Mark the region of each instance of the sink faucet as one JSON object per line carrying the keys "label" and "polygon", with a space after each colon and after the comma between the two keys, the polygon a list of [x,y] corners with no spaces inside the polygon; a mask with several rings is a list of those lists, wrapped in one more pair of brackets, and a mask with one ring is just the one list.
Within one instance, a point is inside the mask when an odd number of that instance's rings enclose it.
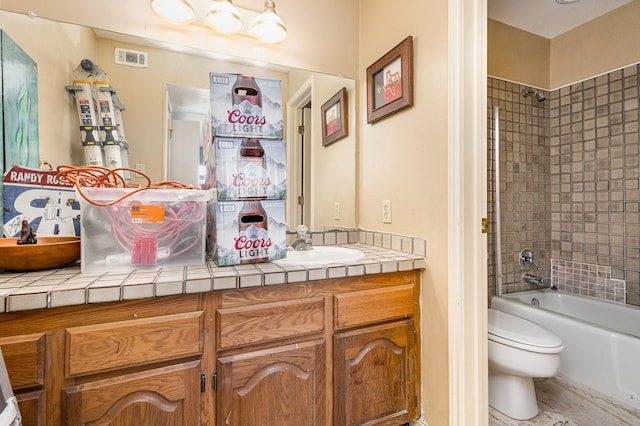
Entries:
{"label": "sink faucet", "polygon": [[297,232],[297,238],[289,248],[296,251],[308,250],[313,250],[312,244],[312,240],[307,237],[307,233],[308,229],[305,225],[299,225],[296,230]]}

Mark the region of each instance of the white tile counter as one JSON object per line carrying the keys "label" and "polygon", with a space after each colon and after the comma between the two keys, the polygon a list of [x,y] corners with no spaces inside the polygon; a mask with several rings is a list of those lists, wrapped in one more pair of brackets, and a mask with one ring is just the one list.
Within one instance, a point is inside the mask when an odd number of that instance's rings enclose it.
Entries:
{"label": "white tile counter", "polygon": [[211,261],[205,265],[169,268],[143,269],[122,273],[81,273],[79,264],[64,268],[25,273],[0,273],[0,313],[94,303],[108,302],[230,289],[273,285],[421,269],[426,268],[426,245],[424,239],[362,230],[311,233],[314,245],[338,245],[359,250],[365,254],[363,259],[350,263],[335,263],[310,267],[294,266],[281,266],[271,263],[219,267]]}

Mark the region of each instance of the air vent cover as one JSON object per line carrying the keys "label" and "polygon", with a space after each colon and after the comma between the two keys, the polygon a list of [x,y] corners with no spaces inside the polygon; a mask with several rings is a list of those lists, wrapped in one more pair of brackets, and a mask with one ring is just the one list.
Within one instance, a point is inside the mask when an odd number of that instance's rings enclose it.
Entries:
{"label": "air vent cover", "polygon": [[119,48],[115,48],[114,55],[115,64],[119,64],[145,68],[148,67],[148,53],[129,49]]}

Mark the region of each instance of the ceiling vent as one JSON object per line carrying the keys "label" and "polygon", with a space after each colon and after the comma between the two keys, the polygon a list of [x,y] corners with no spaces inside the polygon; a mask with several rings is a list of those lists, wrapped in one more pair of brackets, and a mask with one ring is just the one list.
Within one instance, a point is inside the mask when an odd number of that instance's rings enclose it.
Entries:
{"label": "ceiling vent", "polygon": [[127,65],[131,66],[144,68],[148,67],[148,53],[129,49],[119,48],[115,48],[114,55],[114,59],[116,64]]}

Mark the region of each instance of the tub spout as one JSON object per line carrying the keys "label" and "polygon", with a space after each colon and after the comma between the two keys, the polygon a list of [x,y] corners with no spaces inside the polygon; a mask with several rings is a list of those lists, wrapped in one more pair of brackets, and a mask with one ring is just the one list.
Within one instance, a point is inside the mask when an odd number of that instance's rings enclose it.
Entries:
{"label": "tub spout", "polygon": [[553,290],[557,290],[557,287],[554,286],[550,284],[550,279],[548,279],[549,283],[545,283],[545,279],[541,277],[535,276],[527,273],[522,275],[522,280],[529,284],[537,284],[538,286],[545,287],[549,288]]}

